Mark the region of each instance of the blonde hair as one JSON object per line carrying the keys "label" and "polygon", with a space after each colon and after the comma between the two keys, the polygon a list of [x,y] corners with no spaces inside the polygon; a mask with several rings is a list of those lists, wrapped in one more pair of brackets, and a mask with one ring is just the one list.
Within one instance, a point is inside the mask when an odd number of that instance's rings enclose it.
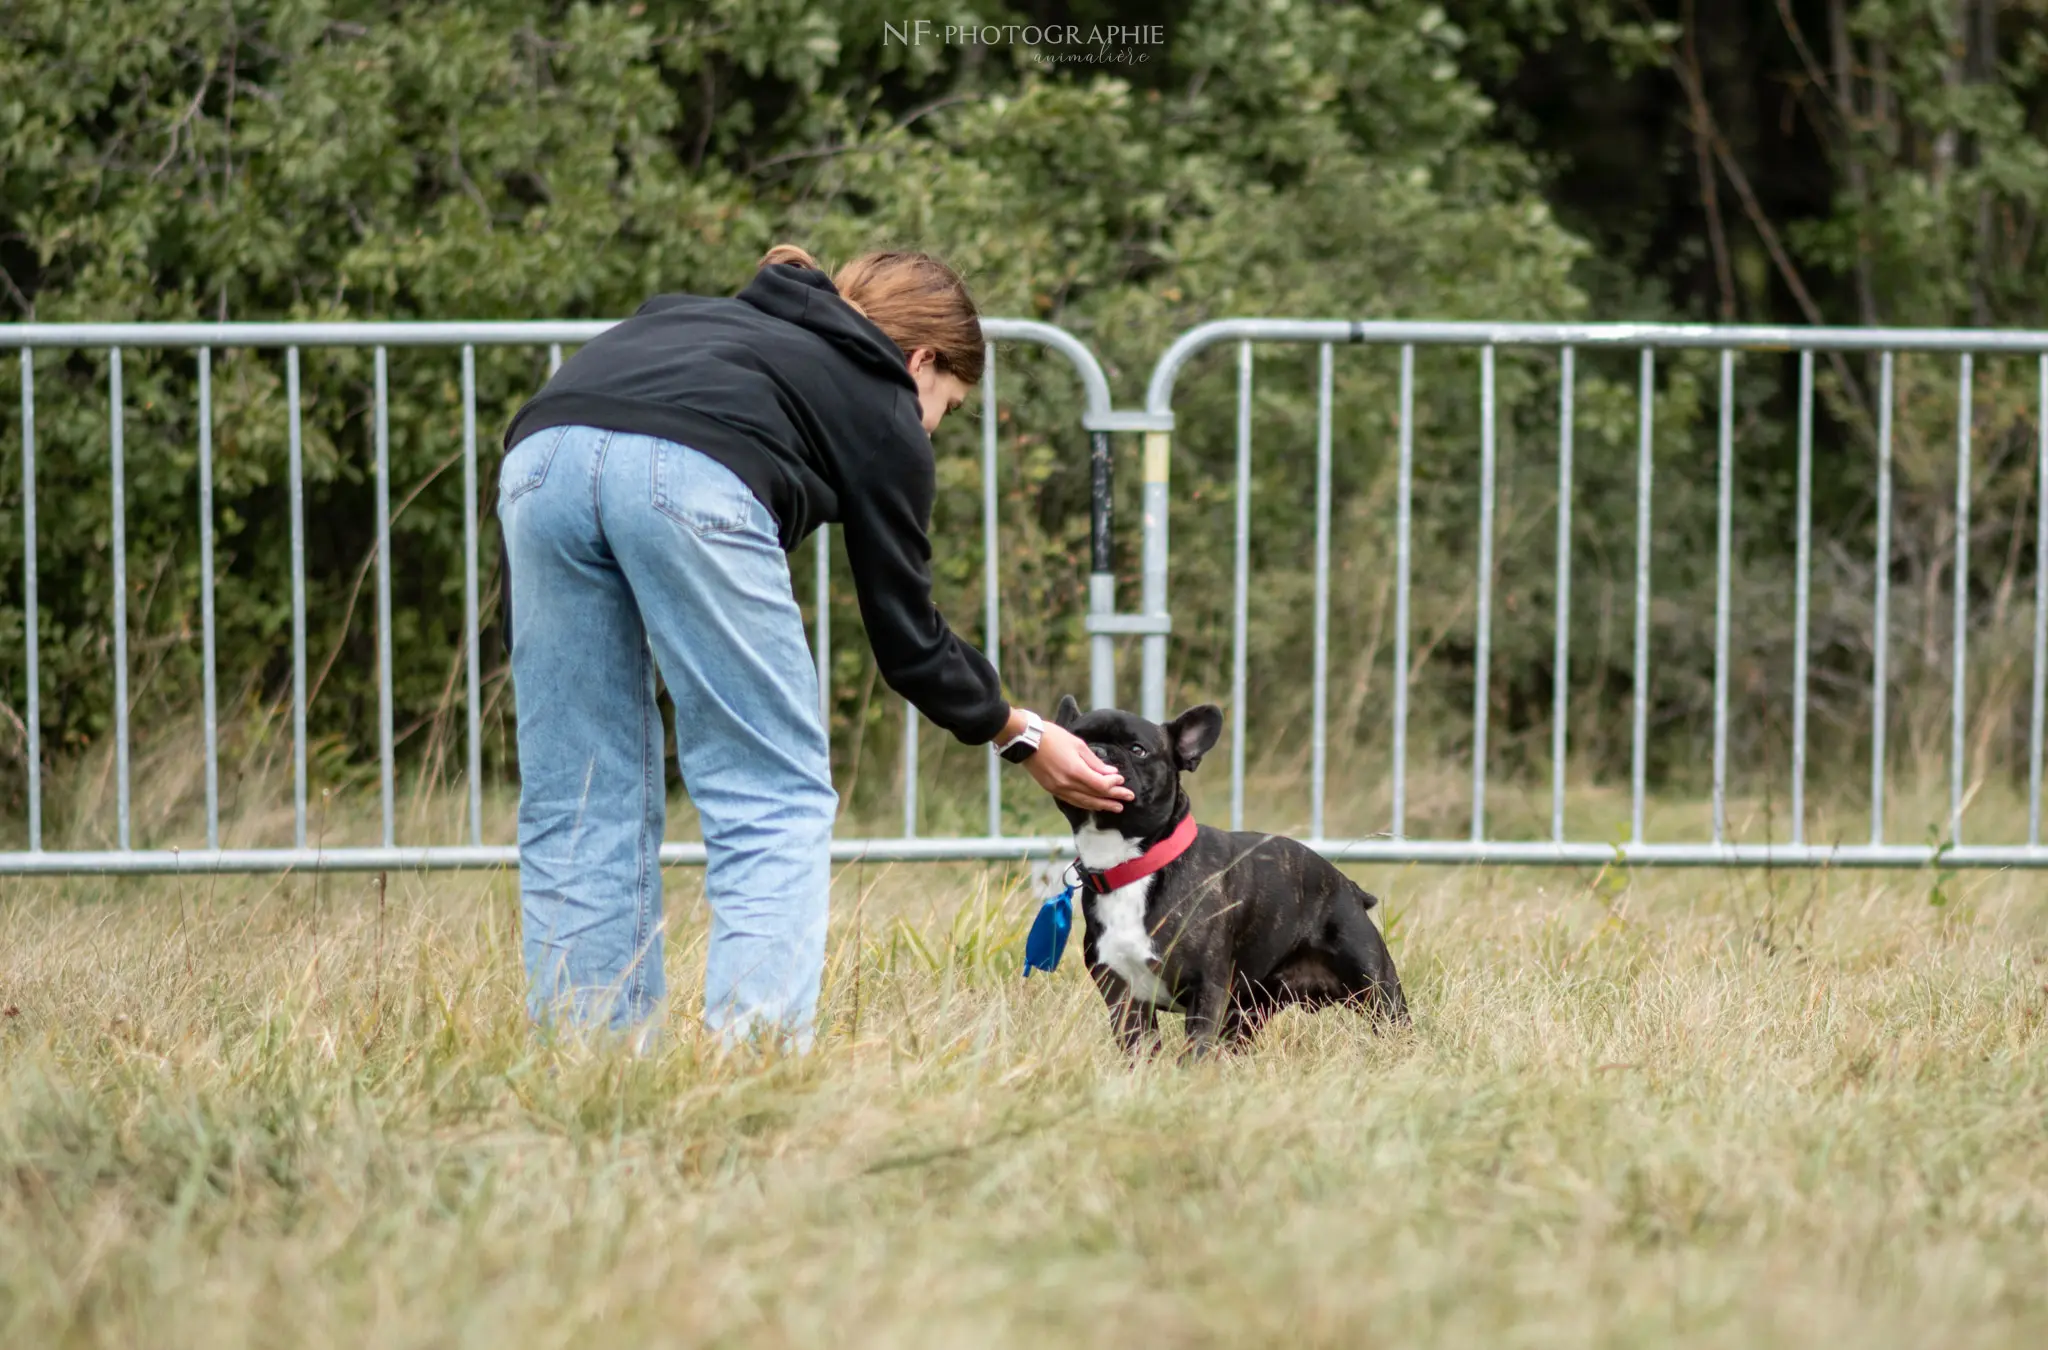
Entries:
{"label": "blonde hair", "polygon": [[[945,263],[927,253],[887,251],[868,253],[842,266],[832,279],[842,298],[888,336],[907,357],[915,348],[934,350],[939,368],[971,385],[981,381],[985,360],[984,341],[976,307],[960,276]],[[760,267],[782,264],[824,271],[816,259],[803,248],[787,243],[774,246],[761,258]]]}

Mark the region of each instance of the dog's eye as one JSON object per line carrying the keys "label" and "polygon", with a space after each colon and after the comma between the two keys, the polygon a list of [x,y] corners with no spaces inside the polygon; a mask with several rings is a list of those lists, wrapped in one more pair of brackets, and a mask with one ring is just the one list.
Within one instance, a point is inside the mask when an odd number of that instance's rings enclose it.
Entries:
{"label": "dog's eye", "polygon": [[1143,744],[1133,743],[1130,748],[1133,757],[1141,760],[1149,757],[1149,751]]}

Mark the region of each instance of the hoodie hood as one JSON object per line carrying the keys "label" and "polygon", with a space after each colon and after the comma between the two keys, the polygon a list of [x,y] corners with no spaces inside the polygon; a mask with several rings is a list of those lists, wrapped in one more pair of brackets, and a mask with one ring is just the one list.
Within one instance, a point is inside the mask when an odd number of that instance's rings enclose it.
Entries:
{"label": "hoodie hood", "polygon": [[819,335],[859,365],[915,392],[916,386],[908,370],[905,354],[882,330],[855,310],[839,293],[831,280],[824,272],[794,264],[778,263],[760,269],[752,281],[736,297],[767,315],[799,326]]}

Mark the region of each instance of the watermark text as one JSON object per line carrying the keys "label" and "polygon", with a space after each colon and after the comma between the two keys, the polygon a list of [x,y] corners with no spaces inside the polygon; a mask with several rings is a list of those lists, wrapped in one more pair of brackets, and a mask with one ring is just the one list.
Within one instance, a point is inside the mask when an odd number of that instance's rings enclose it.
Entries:
{"label": "watermark text", "polygon": [[1139,65],[1151,60],[1152,49],[1165,46],[1166,25],[988,24],[977,25],[943,24],[927,19],[907,19],[900,22],[884,21],[884,46],[1023,46],[1040,65]]}

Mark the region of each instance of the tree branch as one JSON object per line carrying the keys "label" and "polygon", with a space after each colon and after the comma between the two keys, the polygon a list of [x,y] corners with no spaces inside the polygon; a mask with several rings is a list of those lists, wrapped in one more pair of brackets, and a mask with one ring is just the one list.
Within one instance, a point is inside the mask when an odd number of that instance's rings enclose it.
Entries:
{"label": "tree branch", "polygon": [[[1824,317],[1770,219],[1761,206],[1747,176],[1714,119],[1694,75],[1682,62],[1667,59],[1667,67],[1673,71],[1706,130],[1715,157],[1779,274],[1809,325],[1825,326]],[[1827,359],[1868,426],[1874,420],[1860,384],[1839,352],[1830,352]]]}
{"label": "tree branch", "polygon": [[[1868,174],[1862,159],[1853,80],[1853,53],[1844,0],[1828,0],[1831,52],[1835,70],[1835,107],[1841,130],[1840,154],[1845,163],[1852,196],[1858,213],[1855,270],[1859,320],[1868,327],[1880,322],[1874,286],[1869,232],[1866,219],[1869,206]],[[1779,0],[1789,28],[1793,25],[1787,0]]]}
{"label": "tree branch", "polygon": [[[1791,10],[1790,0],[1777,0],[1776,7],[1786,31],[1811,81],[1839,111],[1844,105],[1842,94],[1838,86],[1843,74],[1838,57],[1837,62],[1837,85],[1832,85],[1806,40],[1802,30]],[[1831,15],[1839,8],[1840,0],[1830,0]]]}
{"label": "tree branch", "polygon": [[[755,174],[786,163],[832,157],[874,144],[873,140],[856,140],[847,143],[787,152],[759,162],[752,170]],[[890,127],[884,136],[903,131],[917,121],[935,112],[956,104],[981,101],[981,94],[969,91],[952,94],[915,108]]]}
{"label": "tree branch", "polygon": [[1697,174],[1720,296],[1719,313],[1723,322],[1733,322],[1737,316],[1737,299],[1732,268],[1718,196],[1717,180],[1713,168],[1708,136],[1711,114],[1704,104],[1704,85],[1697,52],[1694,0],[1685,0],[1683,16],[1685,60],[1691,76],[1685,83],[1690,106]]}
{"label": "tree branch", "polygon": [[177,156],[181,141],[181,135],[198,113],[218,66],[217,62],[209,66],[197,90],[181,114],[174,120],[169,129],[169,147],[147,176],[150,181],[155,181]]}

